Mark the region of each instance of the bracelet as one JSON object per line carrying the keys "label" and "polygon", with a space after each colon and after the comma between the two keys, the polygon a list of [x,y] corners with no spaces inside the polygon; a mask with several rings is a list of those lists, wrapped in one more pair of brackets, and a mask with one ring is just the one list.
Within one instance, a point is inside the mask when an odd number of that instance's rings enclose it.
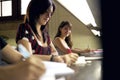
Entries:
{"label": "bracelet", "polygon": [[76,53],[80,56],[81,56],[81,53]]}
{"label": "bracelet", "polygon": [[54,61],[54,57],[58,55],[52,55],[50,59],[50,61]]}

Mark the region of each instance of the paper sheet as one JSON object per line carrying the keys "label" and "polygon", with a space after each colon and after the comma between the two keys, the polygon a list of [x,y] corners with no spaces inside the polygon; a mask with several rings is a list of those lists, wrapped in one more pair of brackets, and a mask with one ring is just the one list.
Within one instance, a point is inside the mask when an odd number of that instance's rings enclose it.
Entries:
{"label": "paper sheet", "polygon": [[[74,74],[74,70],[68,67],[67,66],[65,63],[52,62],[48,61],[43,61],[44,64],[46,68],[46,72],[45,73],[41,78],[40,80],[47,80],[46,78],[50,79],[49,80],[55,80],[55,76],[62,76]],[[51,79],[48,78],[53,78]]]}

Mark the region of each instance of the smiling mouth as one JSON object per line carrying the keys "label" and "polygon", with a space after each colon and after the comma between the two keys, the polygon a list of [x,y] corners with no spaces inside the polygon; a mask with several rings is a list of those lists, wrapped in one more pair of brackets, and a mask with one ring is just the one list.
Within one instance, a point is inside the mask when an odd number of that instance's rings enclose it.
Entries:
{"label": "smiling mouth", "polygon": [[67,34],[70,32],[65,32]]}

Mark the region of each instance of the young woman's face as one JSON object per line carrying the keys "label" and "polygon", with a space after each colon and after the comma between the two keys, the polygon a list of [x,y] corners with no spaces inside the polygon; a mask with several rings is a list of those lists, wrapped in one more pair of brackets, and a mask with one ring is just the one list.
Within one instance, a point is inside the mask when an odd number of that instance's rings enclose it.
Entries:
{"label": "young woman's face", "polygon": [[61,30],[61,36],[65,36],[66,37],[70,35],[71,33],[71,29],[69,25],[66,25],[62,28],[61,28],[60,32]]}
{"label": "young woman's face", "polygon": [[51,15],[53,11],[53,6],[50,6],[45,13],[41,14],[39,18],[38,22],[40,25],[44,25],[48,22],[51,17]]}

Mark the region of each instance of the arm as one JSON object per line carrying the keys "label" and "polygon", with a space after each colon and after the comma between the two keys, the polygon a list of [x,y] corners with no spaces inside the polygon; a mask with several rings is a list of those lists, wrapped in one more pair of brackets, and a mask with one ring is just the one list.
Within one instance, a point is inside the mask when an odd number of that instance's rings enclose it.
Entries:
{"label": "arm", "polygon": [[[30,42],[26,39],[22,39],[18,41],[18,44],[22,44],[28,51],[30,54],[34,54],[32,52],[32,47]],[[36,53],[36,56],[38,56],[43,60],[49,61],[51,57],[51,55],[37,55]]]}
{"label": "arm", "polygon": [[38,80],[43,73],[45,72],[45,68],[43,63],[42,63],[40,58],[36,56],[32,56],[29,58],[25,60],[27,61],[22,61],[16,64],[11,65],[2,67],[1,65],[0,67],[0,80]]}
{"label": "arm", "polygon": [[16,38],[16,42],[17,44],[21,44],[27,49],[30,54],[32,54],[32,53],[31,42],[30,44],[29,39],[33,38],[32,37],[31,30],[30,32],[30,27],[24,24],[20,24],[17,31]]}
{"label": "arm", "polygon": [[19,52],[14,49],[8,44],[4,41],[5,40],[0,37],[0,54],[2,54],[2,59],[3,59],[9,63],[15,63],[21,60],[23,57]]}
{"label": "arm", "polygon": [[55,47],[51,41],[50,45],[52,53],[50,54],[57,55],[58,55],[58,53],[56,49],[55,48]]}
{"label": "arm", "polygon": [[69,54],[61,55],[62,58],[67,65],[70,66],[77,61],[77,60],[79,56],[76,54],[73,53]]}
{"label": "arm", "polygon": [[[28,51],[30,54],[33,54],[32,51],[31,45],[29,41],[26,39],[22,39],[18,41],[18,44],[22,44]],[[50,61],[50,60],[52,56],[53,55],[40,55],[34,54],[34,55],[39,56],[42,60],[49,61]],[[52,41],[50,45],[51,47],[52,53],[50,54],[57,55],[58,55],[58,53],[55,48],[53,44],[52,45]],[[58,62],[63,62],[63,59],[62,61],[60,57],[56,57],[52,60]]]}
{"label": "arm", "polygon": [[62,39],[61,39],[57,37],[56,39],[55,37],[55,40],[53,42],[56,47],[60,49],[63,53],[67,54],[68,53],[68,49],[70,49],[68,45],[65,45],[67,44],[63,42]]}
{"label": "arm", "polygon": [[[72,54],[59,55],[54,57],[53,60],[57,62],[63,62],[67,64],[69,66],[77,60],[78,56],[77,54],[71,53]],[[51,46],[53,50],[57,53],[58,53],[55,48],[53,44],[52,43],[51,41],[51,45],[53,46]]]}
{"label": "arm", "polygon": [[15,63],[21,60],[22,60],[23,56],[17,51],[14,49],[8,44],[1,50],[1,51],[3,59],[9,63]]}
{"label": "arm", "polygon": [[31,43],[29,42],[27,38],[22,38],[24,39],[19,40],[17,44],[21,44],[27,49],[31,56],[32,52]]}
{"label": "arm", "polygon": [[78,48],[74,48],[76,49],[71,49],[72,51],[73,52],[81,54],[82,53],[89,53],[91,50],[88,48],[83,50]]}
{"label": "arm", "polygon": [[76,48],[78,49],[74,48],[76,49],[72,49],[71,48],[72,52],[77,53],[82,53],[83,51],[83,50]]}

